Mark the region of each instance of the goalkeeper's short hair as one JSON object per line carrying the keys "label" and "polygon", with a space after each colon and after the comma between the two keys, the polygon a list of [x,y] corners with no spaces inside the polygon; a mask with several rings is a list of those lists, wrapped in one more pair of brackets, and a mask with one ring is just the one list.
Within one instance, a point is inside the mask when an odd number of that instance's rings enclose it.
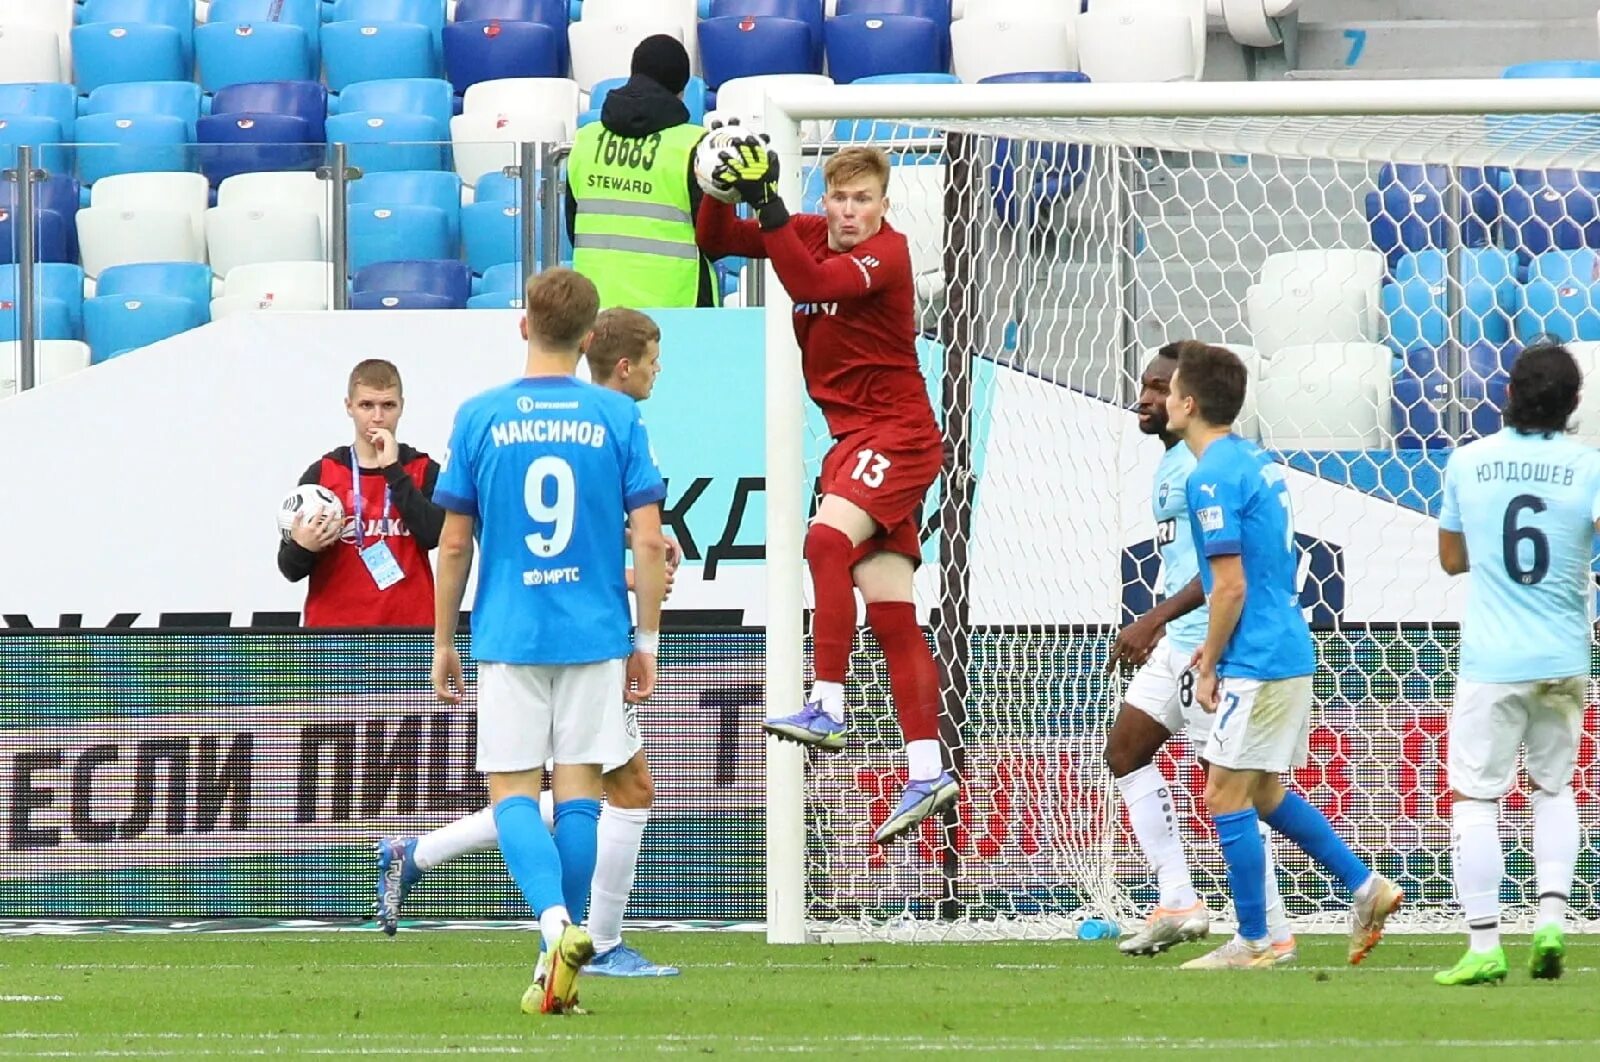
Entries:
{"label": "goalkeeper's short hair", "polygon": [[879,148],[867,146],[857,146],[840,150],[831,157],[824,166],[825,186],[830,187],[852,181],[863,176],[869,176],[877,179],[885,195],[888,191],[891,169],[888,155]]}

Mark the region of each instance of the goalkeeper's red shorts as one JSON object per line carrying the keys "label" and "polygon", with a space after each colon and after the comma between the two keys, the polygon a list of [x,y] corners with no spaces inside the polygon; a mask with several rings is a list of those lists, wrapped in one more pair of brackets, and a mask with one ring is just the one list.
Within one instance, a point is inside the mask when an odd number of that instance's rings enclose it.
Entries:
{"label": "goalkeeper's red shorts", "polygon": [[929,443],[926,435],[909,436],[902,432],[860,431],[837,440],[824,459],[820,481],[823,495],[834,494],[862,508],[878,525],[878,533],[857,546],[851,561],[852,565],[879,551],[903,554],[919,564],[921,557],[920,538],[922,505],[928,491],[937,478],[943,464],[943,447],[939,439]]}

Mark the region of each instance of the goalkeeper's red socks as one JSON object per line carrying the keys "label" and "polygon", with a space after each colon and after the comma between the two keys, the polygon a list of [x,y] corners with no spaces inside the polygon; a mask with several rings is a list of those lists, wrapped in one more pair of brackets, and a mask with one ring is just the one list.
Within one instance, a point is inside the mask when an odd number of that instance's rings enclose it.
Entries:
{"label": "goalkeeper's red socks", "polygon": [[910,602],[878,602],[867,605],[867,619],[885,655],[893,697],[907,748],[909,772],[913,780],[935,779],[942,769],[938,730],[940,684],[938,667],[916,618],[915,605]]}
{"label": "goalkeeper's red socks", "polygon": [[812,579],[815,601],[812,623],[815,679],[828,695],[820,697],[828,714],[837,721],[843,722],[843,701],[842,690],[855,633],[856,607],[850,564],[854,549],[848,536],[838,529],[814,522],[808,530],[805,540],[805,555]]}

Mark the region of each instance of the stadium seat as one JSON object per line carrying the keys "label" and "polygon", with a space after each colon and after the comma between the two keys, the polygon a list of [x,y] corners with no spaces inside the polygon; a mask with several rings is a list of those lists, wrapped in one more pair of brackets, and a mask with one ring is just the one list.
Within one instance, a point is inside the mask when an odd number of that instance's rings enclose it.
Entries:
{"label": "stadium seat", "polygon": [[[46,297],[36,299],[33,332],[35,340],[70,340],[80,338],[81,332],[74,329],[71,314],[66,304],[59,300]],[[20,314],[12,302],[0,293],[0,343],[8,343],[20,339],[22,328]]]}
{"label": "stadium seat", "polygon": [[316,260],[324,256],[323,230],[318,215],[310,211],[284,207],[217,207],[206,212],[207,249],[211,268],[216,276],[224,277],[234,268],[259,262]]}
{"label": "stadium seat", "polygon": [[0,115],[41,117],[55,120],[65,141],[72,142],[78,111],[78,100],[75,88],[71,85],[58,82],[0,83]]}
{"label": "stadium seat", "polygon": [[437,37],[445,22],[447,6],[437,0],[335,0],[330,22],[352,21],[372,23],[377,22],[423,24]]}
{"label": "stadium seat", "polygon": [[439,296],[448,300],[452,308],[464,308],[471,293],[471,276],[465,263],[451,259],[410,259],[378,262],[358,270],[352,277],[352,294],[359,294],[364,292],[411,293]]}
{"label": "stadium seat", "polygon": [[1196,46],[1195,20],[1188,13],[1134,4],[1109,10],[1113,6],[1103,0],[1074,21],[1079,68],[1097,82],[1167,82],[1199,80],[1204,64],[1204,29],[1203,12],[1199,32],[1200,46]]}
{"label": "stadium seat", "polygon": [[813,48],[813,27],[803,20],[775,17],[730,16],[710,19],[699,23],[698,30],[706,82],[713,91],[727,80],[743,77],[787,73],[821,73],[821,64]]}
{"label": "stadium seat", "polygon": [[678,22],[657,16],[652,18],[642,17],[625,21],[605,22],[588,19],[570,24],[568,32],[569,36],[572,75],[582,92],[590,92],[597,82],[608,78],[627,77],[630,72],[632,52],[640,41],[652,35],[664,34],[683,39],[683,28]]}
{"label": "stadium seat", "polygon": [[[47,211],[59,216],[48,221],[52,239],[42,241],[40,245],[41,261],[64,262],[76,261],[78,257],[75,218],[81,202],[81,191],[79,183],[75,178],[63,173],[54,173],[43,181],[35,180],[33,186],[34,210]],[[0,212],[4,212],[8,218],[16,213],[16,183],[0,181]],[[0,249],[0,256],[10,262],[13,251],[10,234],[0,237],[5,249]],[[65,240],[65,246],[56,251],[54,240],[58,237]],[[43,257],[44,246],[52,247],[54,257]]]}
{"label": "stadium seat", "polygon": [[521,209],[516,203],[476,203],[462,209],[462,227],[464,256],[474,274],[484,274],[490,267],[518,261],[521,255],[522,226]]}
{"label": "stadium seat", "polygon": [[1510,185],[1502,194],[1504,237],[1507,245],[1524,256],[1536,256],[1548,251],[1600,246],[1600,172],[1566,170],[1519,170],[1512,172]]}
{"label": "stadium seat", "polygon": [[280,22],[298,27],[304,32],[312,54],[313,68],[320,68],[320,37],[323,5],[321,0],[211,0],[206,21],[221,23],[251,23]]}
{"label": "stadium seat", "polygon": [[[1600,446],[1600,388],[1585,387],[1580,390],[1579,402],[1572,421],[1576,437],[1590,447]],[[1600,378],[1600,343],[1590,342],[1577,342],[1568,344],[1568,348],[1577,362],[1584,380],[1588,381]]]}
{"label": "stadium seat", "polygon": [[1391,352],[1381,344],[1361,342],[1332,343],[1284,347],[1264,358],[1256,385],[1262,444],[1271,449],[1369,449],[1383,447],[1392,413]]}
{"label": "stadium seat", "polygon": [[398,171],[371,173],[348,184],[348,201],[352,204],[402,206],[420,205],[438,207],[446,217],[449,242],[454,246],[460,239],[461,190],[463,181],[455,172],[426,170],[412,172]]}
{"label": "stadium seat", "polygon": [[825,28],[825,48],[829,70],[836,83],[848,83],[868,76],[894,73],[941,72],[948,68],[942,57],[944,47],[939,26],[929,19],[905,15],[848,15],[829,19]]}
{"label": "stadium seat", "polygon": [[1464,246],[1473,247],[1488,245],[1499,210],[1500,191],[1489,182],[1482,168],[1468,167],[1453,171],[1446,166],[1407,164],[1384,164],[1379,171],[1376,190],[1365,197],[1365,210],[1374,246],[1386,256],[1391,271],[1404,254],[1444,246],[1447,238],[1445,200],[1454,177],[1461,204],[1459,238]]}
{"label": "stadium seat", "polygon": [[435,54],[434,34],[427,26],[413,23],[382,23],[332,22],[322,28],[322,52],[327,85],[330,91],[339,92],[349,85],[363,81],[397,78],[434,78],[440,75],[442,67]]}
{"label": "stadium seat", "polygon": [[[111,176],[97,183],[90,193],[90,206],[140,211],[148,207],[163,211],[183,211],[190,219],[195,245],[204,249],[204,213],[209,205],[209,188],[204,176],[192,173],[137,173]],[[147,255],[142,261],[166,260],[183,261],[192,259],[184,255]],[[90,271],[93,276],[99,271]],[[192,260],[203,261],[203,257]]]}
{"label": "stadium seat", "polygon": [[358,113],[424,115],[433,120],[439,133],[438,139],[443,139],[451,117],[455,113],[453,93],[449,82],[435,78],[395,78],[349,84],[337,98],[335,113]]}
{"label": "stadium seat", "polygon": [[[90,363],[90,352],[87,343],[71,340],[38,340],[34,345],[39,385],[51,383],[88,367]],[[0,399],[16,394],[18,383],[14,376],[21,353],[20,341],[7,344],[0,344]]]}
{"label": "stadium seat", "polygon": [[443,168],[445,131],[438,129],[432,118],[421,114],[383,114],[368,112],[340,113],[328,119],[327,130],[330,143],[342,142],[349,145],[347,157],[349,164],[368,172],[387,170],[422,170]]}
{"label": "stadium seat", "polygon": [[[62,262],[71,260],[68,226],[72,223],[62,214],[54,210],[35,209],[34,247],[35,259],[39,262]],[[20,231],[16,215],[10,210],[0,211],[0,264],[18,262],[21,252],[19,245]]]}
{"label": "stadium seat", "polygon": [[455,7],[453,17],[455,21],[466,22],[496,19],[505,21],[536,22],[564,29],[570,20],[568,0],[459,0]]}
{"label": "stadium seat", "polygon": [[126,82],[102,86],[89,94],[83,105],[83,115],[111,114],[116,115],[168,115],[185,120],[191,141],[195,135],[195,126],[201,114],[202,93],[199,85],[191,81],[159,81],[155,82]]}
{"label": "stadium seat", "polygon": [[444,212],[435,207],[409,206],[357,205],[350,208],[348,231],[348,267],[352,273],[372,263],[417,258],[453,258],[458,250],[449,240],[448,222]]}
{"label": "stadium seat", "polygon": [[1384,271],[1384,260],[1376,251],[1330,249],[1280,253],[1268,256],[1263,265],[1259,281],[1248,289],[1246,297],[1247,319],[1257,348],[1269,362],[1284,348],[1330,343],[1377,342],[1380,331],[1380,285]]}
{"label": "stadium seat", "polygon": [[329,307],[333,275],[331,263],[320,261],[279,261],[233,267],[225,276],[223,285],[224,297],[271,303],[276,309],[323,310]]}
{"label": "stadium seat", "polygon": [[[16,55],[0,41],[0,82],[17,81],[69,81],[72,70],[71,51],[71,34],[82,8],[75,0],[0,0],[0,38],[7,32],[16,31],[15,38],[27,37],[36,42],[37,51],[25,52],[18,46]],[[55,36],[56,64],[48,61],[49,43],[29,30],[48,32]],[[35,77],[28,74],[29,69],[54,69],[54,74]],[[14,39],[13,47],[20,43]]]}
{"label": "stadium seat", "polygon": [[277,173],[251,172],[227,178],[217,188],[217,206],[222,207],[266,207],[283,206],[310,211],[318,215],[320,225],[325,229],[327,224],[330,183],[309,172]]}
{"label": "stadium seat", "polygon": [[[713,18],[740,17],[765,17],[795,19],[806,23],[810,32],[811,56],[816,69],[820,71],[823,60],[825,13],[823,0],[712,0],[709,12],[701,21]],[[702,39],[702,66],[705,62],[704,43]]]}
{"label": "stadium seat", "polygon": [[104,84],[134,81],[184,80],[190,68],[185,59],[182,35],[173,27],[132,23],[97,23],[79,26],[72,31],[75,82],[80,93],[87,93]]}
{"label": "stadium seat", "polygon": [[1592,249],[1565,251],[1550,251],[1534,256],[1529,264],[1527,279],[1522,291],[1522,306],[1517,316],[1516,333],[1519,341],[1529,343],[1542,334],[1549,334],[1563,342],[1600,340],[1600,270],[1600,254]]}
{"label": "stadium seat", "polygon": [[326,160],[326,148],[304,118],[280,114],[213,114],[201,119],[197,126],[199,163],[202,172],[214,186],[239,174],[315,169]]}
{"label": "stadium seat", "polygon": [[951,29],[954,73],[965,83],[987,82],[998,75],[1026,72],[1075,71],[1079,68],[1074,24],[1069,18],[1051,19],[1039,17],[1024,19],[1006,18],[984,19],[969,17],[955,22]]}
{"label": "stadium seat", "polygon": [[194,56],[195,0],[84,0],[79,20],[81,24],[98,24],[136,23],[167,26],[179,31],[185,65],[192,66]]}
{"label": "stadium seat", "polygon": [[354,293],[350,296],[349,308],[355,310],[453,310],[466,308],[465,302],[459,305],[445,296],[416,292],[365,291]]}
{"label": "stadium seat", "polygon": [[[1448,259],[1443,251],[1425,251],[1404,255],[1395,269],[1395,280],[1383,288],[1382,296],[1390,346],[1399,355],[1417,346],[1440,347],[1449,339]],[[1519,299],[1516,280],[1516,258],[1512,253],[1495,248],[1467,248],[1460,251],[1458,334],[1454,340],[1469,345],[1485,341],[1499,345],[1508,342]]]}
{"label": "stadium seat", "polygon": [[[218,91],[213,98],[209,112],[212,116],[240,114],[257,115],[281,115],[299,118],[306,122],[307,139],[296,142],[307,143],[321,143],[325,141],[325,123],[329,107],[327,89],[318,82],[312,81],[276,81],[232,84]],[[352,110],[369,109],[354,106]]]}
{"label": "stadium seat", "polygon": [[835,17],[857,15],[875,17],[886,15],[901,15],[925,18],[933,22],[938,30],[940,42],[940,70],[948,70],[951,62],[951,43],[952,7],[950,0],[837,0],[833,12]]}
{"label": "stadium seat", "polygon": [[695,28],[701,16],[699,0],[596,0],[592,3],[585,0],[581,13],[581,20],[603,23],[613,23],[660,20],[676,28],[670,33],[682,41],[689,56],[692,73],[699,74],[702,68]]}
{"label": "stadium seat", "polygon": [[195,163],[190,141],[190,128],[183,118],[161,114],[95,114],[85,116],[78,121],[78,146],[75,152],[78,179],[85,185],[92,185],[103,177],[126,173],[157,171],[183,171],[192,169]]}
{"label": "stadium seat", "polygon": [[102,270],[115,265],[154,259],[178,261],[205,261],[205,251],[188,214],[180,209],[90,207],[78,211],[77,223],[83,266],[90,278],[96,278]]}
{"label": "stadium seat", "polygon": [[521,291],[489,291],[470,297],[467,305],[469,309],[523,309],[523,297]]}
{"label": "stadium seat", "polygon": [[[1007,225],[1030,227],[1053,210],[1057,204],[1069,198],[1083,183],[1092,162],[1092,148],[1087,145],[1003,139],[997,143],[993,159],[987,168],[987,179],[997,215]],[[1088,83],[1085,75],[1069,72],[1041,72],[996,75],[1007,83]],[[1018,191],[1018,178],[1029,183],[1025,194]]]}
{"label": "stadium seat", "polygon": [[136,349],[150,345],[204,324],[209,319],[209,298],[202,308],[187,298],[159,295],[113,296],[97,296],[84,301],[85,336],[91,351],[91,364],[98,364]]}
{"label": "stadium seat", "polygon": [[522,266],[519,261],[509,261],[489,267],[483,271],[482,279],[478,287],[479,294],[511,294],[520,298],[523,289]]}
{"label": "stadium seat", "polygon": [[[782,74],[729,80],[716,93],[716,111],[726,115],[734,115],[758,124],[764,120],[766,95],[770,89],[780,86],[824,86],[833,84],[832,78],[822,75],[800,74]],[[824,126],[833,124],[809,120],[801,123],[802,139],[809,142],[822,140],[825,135]]]}
{"label": "stadium seat", "polygon": [[59,125],[54,118],[31,115],[0,115],[0,170],[16,167],[16,148],[26,146],[32,149],[33,166],[53,171],[63,168],[64,156],[70,149],[55,146],[63,143],[64,137]]}
{"label": "stadium seat", "polygon": [[520,201],[521,192],[520,179],[509,176],[497,169],[479,175],[475,184],[473,200],[477,203],[499,202],[504,203],[515,203]]}
{"label": "stadium seat", "polygon": [[1407,352],[1404,365],[1395,373],[1392,384],[1391,411],[1395,446],[1400,449],[1419,449],[1451,446],[1453,439],[1444,416],[1450,407],[1452,389],[1449,376],[1440,363],[1437,350],[1430,347],[1419,347]]}
{"label": "stadium seat", "polygon": [[576,83],[565,77],[547,78],[508,78],[478,82],[467,90],[463,99],[463,114],[526,115],[546,119],[562,119],[565,140],[570,140],[575,134],[579,95]]}
{"label": "stadium seat", "polygon": [[[922,139],[943,141],[942,131],[928,127],[866,119],[843,119],[835,122],[834,139],[847,142],[864,141],[880,143],[891,140],[911,140]],[[960,79],[949,73],[882,74],[860,79],[855,84],[860,85],[883,84],[957,84]]]}
{"label": "stadium seat", "polygon": [[[71,336],[66,338],[79,338],[82,334],[82,310],[85,275],[80,265],[68,262],[37,263],[34,268],[36,298],[50,300],[63,306],[67,311]],[[0,269],[0,306],[17,301],[21,270],[18,266],[10,265]],[[0,317],[11,315],[5,310],[0,310]]]}
{"label": "stadium seat", "polygon": [[569,136],[563,118],[553,115],[538,117],[528,114],[496,114],[479,112],[455,116],[450,125],[455,169],[464,182],[474,181],[478,176],[518,163],[518,151],[515,145],[521,142],[560,143]]}
{"label": "stadium seat", "polygon": [[108,267],[96,279],[94,295],[135,297],[149,295],[167,296],[185,299],[203,309],[208,307],[213,293],[212,271],[206,265],[187,261],[149,261]]}
{"label": "stadium seat", "polygon": [[7,83],[33,83],[64,82],[70,69],[55,31],[40,26],[0,23],[0,81]]}
{"label": "stadium seat", "polygon": [[509,78],[560,78],[565,72],[561,49],[562,31],[542,23],[486,21],[454,23],[446,27],[443,34],[445,66],[454,91],[460,95],[479,82]]}
{"label": "stadium seat", "polygon": [[317,73],[311,45],[304,31],[298,26],[280,22],[240,23],[211,22],[196,29],[195,40],[200,84],[207,93],[214,93],[229,85],[278,81],[314,81]]}

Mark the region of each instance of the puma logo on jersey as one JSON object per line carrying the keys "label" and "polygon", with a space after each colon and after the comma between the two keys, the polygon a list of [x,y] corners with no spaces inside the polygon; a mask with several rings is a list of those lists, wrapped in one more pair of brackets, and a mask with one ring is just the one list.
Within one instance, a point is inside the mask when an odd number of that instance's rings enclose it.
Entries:
{"label": "puma logo on jersey", "polygon": [[865,286],[870,289],[872,285],[872,275],[870,270],[877,267],[881,264],[879,260],[870,255],[857,257],[852,256],[851,260],[855,263],[862,276]]}
{"label": "puma logo on jersey", "polygon": [[1198,489],[1207,496],[1214,497],[1216,488],[1214,484],[1203,483],[1198,485]]}

